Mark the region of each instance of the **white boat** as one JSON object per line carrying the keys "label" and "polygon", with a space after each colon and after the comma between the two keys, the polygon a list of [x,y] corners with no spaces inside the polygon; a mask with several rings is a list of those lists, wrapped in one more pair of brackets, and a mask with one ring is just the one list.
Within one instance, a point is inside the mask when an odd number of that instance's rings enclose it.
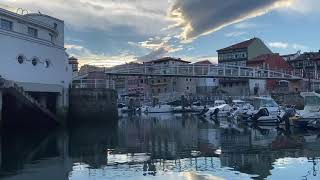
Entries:
{"label": "white boat", "polygon": [[202,106],[198,105],[200,106],[196,105],[192,105],[191,108],[193,112],[201,112],[205,107],[206,106]]}
{"label": "white boat", "polygon": [[232,107],[227,104],[222,104],[220,105],[208,108],[206,111],[201,114],[202,116],[207,118],[211,118],[215,116],[220,117],[228,117],[230,114],[231,109],[232,111]]}
{"label": "white boat", "polygon": [[232,105],[237,107],[241,107],[245,105],[247,103],[245,101],[239,100],[232,100]]}
{"label": "white boat", "polygon": [[227,104],[226,101],[222,100],[215,100],[214,103],[214,107]]}
{"label": "white boat", "polygon": [[282,116],[284,113],[285,112],[281,111],[280,106],[270,97],[255,97],[254,96],[252,106],[253,104],[253,108],[248,109],[248,111],[242,115],[249,116],[251,116],[257,113],[260,109],[264,109],[264,108],[268,110],[268,116],[263,116],[259,118],[258,119],[257,121],[261,123],[267,123],[278,122],[279,120],[278,116]]}
{"label": "white boat", "polygon": [[157,105],[153,107],[151,106],[146,107],[144,112],[147,113],[168,113],[173,112],[173,107],[169,105]]}
{"label": "white boat", "polygon": [[173,111],[175,112],[182,113],[188,112],[192,112],[192,107],[188,106],[189,107],[177,106],[175,107],[173,107]]}
{"label": "white boat", "polygon": [[316,129],[320,128],[320,94],[313,92],[303,92],[300,94],[304,99],[304,105],[305,105],[303,110],[297,111],[297,113],[299,117],[293,121],[292,121],[294,125],[298,127],[305,128],[309,126],[312,128],[316,128]]}
{"label": "white boat", "polygon": [[313,92],[302,92],[301,95],[304,99],[304,105],[305,103],[304,110],[298,111],[297,111],[300,116],[301,119],[307,120],[311,120],[320,119],[320,94]]}

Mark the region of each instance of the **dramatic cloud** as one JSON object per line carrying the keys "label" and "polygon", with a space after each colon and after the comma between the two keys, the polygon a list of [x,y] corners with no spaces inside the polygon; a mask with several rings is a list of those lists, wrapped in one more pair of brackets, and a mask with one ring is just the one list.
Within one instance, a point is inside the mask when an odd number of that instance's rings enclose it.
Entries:
{"label": "dramatic cloud", "polygon": [[109,31],[113,28],[118,27],[129,27],[141,34],[148,34],[153,35],[163,33],[159,30],[169,25],[169,21],[166,17],[166,12],[169,6],[168,2],[164,1],[159,1],[141,0],[137,1],[125,0],[47,0],[4,0],[5,3],[11,6],[25,8],[34,12],[38,12],[38,10],[42,12],[64,20],[69,25],[79,30],[94,30]]}
{"label": "dramatic cloud", "polygon": [[240,22],[246,19],[256,17],[265,14],[270,11],[274,9],[291,5],[294,0],[237,0],[239,1],[231,0],[176,0],[173,4],[170,10],[170,17],[177,22],[176,26],[182,28],[181,37],[185,40],[190,40],[194,39],[199,36],[211,33],[220,29],[228,25]]}

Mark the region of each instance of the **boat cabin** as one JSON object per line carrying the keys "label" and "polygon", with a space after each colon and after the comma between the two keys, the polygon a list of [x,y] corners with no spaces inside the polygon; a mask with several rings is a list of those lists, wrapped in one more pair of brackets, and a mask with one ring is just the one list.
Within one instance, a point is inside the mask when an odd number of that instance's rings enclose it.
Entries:
{"label": "boat cabin", "polygon": [[227,101],[221,100],[218,100],[214,101],[214,106],[220,106],[228,103],[225,102]]}
{"label": "boat cabin", "polygon": [[258,110],[262,108],[266,108],[270,111],[278,110],[279,109],[279,105],[270,97],[256,97],[252,99],[254,100],[253,101],[252,105],[253,105],[255,110]]}
{"label": "boat cabin", "polygon": [[302,92],[301,95],[304,99],[304,106],[305,104],[304,110],[310,112],[319,112],[320,108],[320,94],[313,92]]}

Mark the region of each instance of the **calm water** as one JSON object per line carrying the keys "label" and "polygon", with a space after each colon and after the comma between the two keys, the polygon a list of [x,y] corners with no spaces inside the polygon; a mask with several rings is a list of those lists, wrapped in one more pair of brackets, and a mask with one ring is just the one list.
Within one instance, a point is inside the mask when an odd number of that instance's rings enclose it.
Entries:
{"label": "calm water", "polygon": [[45,136],[36,134],[3,133],[0,146],[1,154],[0,162],[1,166],[0,179],[13,180],[103,180],[107,179],[118,180],[128,179],[133,180],[137,179],[148,180],[201,180],[240,179],[288,179],[292,180],[311,179],[320,179],[320,139],[317,132],[299,132],[295,130],[290,131],[271,127],[258,127],[254,128],[232,124],[224,121],[219,125],[200,120],[195,115],[180,115],[162,114],[136,117],[122,117],[115,125],[105,124],[85,124],[74,127],[67,131],[63,130],[58,130]]}

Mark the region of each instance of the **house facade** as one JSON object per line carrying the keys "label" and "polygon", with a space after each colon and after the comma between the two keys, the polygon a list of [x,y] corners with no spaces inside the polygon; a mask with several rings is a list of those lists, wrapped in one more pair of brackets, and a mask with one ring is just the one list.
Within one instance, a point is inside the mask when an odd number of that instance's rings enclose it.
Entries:
{"label": "house facade", "polygon": [[217,51],[218,55],[218,60],[219,64],[233,65],[236,66],[246,66],[246,62],[251,59],[256,57],[262,54],[267,54],[272,53],[270,49],[265,45],[261,39],[257,38],[254,38],[249,40],[238,43],[225,48],[221,49]]}
{"label": "house facade", "polygon": [[[291,65],[286,61],[278,54],[264,54],[256,57],[247,62],[247,66],[256,68],[261,69],[275,70],[276,71],[291,73],[293,69]],[[288,92],[289,90],[289,82],[281,80],[249,80],[250,94],[267,94],[271,92]],[[287,84],[287,86],[284,85]]]}
{"label": "house facade", "polygon": [[[247,62],[256,57],[263,54],[269,54],[273,52],[265,45],[261,39],[257,38],[253,38],[230,46],[222,49],[218,50],[218,63],[223,65],[238,66],[247,66]],[[265,83],[257,82],[253,82],[256,80],[251,80],[245,79],[229,78],[219,79],[219,88],[220,88],[229,95],[234,96],[247,96],[252,94],[252,89],[254,89],[253,85],[261,87]]]}
{"label": "house facade", "polygon": [[[173,95],[178,96],[184,95],[187,96],[192,95],[196,93],[195,79],[187,77],[188,78],[176,77],[165,76],[161,77],[150,77],[147,79],[147,83],[149,86],[149,94],[154,97],[169,98],[169,99],[173,97]],[[179,59],[169,57],[165,57],[160,59],[147,62],[144,64],[152,65],[157,70],[157,66],[161,66],[163,71],[162,74],[169,74],[174,72],[172,71],[176,71],[174,67],[181,65],[190,64],[190,62]]]}

